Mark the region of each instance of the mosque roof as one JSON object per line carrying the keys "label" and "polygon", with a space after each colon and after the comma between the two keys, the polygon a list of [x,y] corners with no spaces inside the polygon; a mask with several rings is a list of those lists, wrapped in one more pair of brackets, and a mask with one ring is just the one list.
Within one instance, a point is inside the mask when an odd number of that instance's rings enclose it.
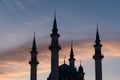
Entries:
{"label": "mosque roof", "polygon": [[64,63],[64,65],[63,63],[60,67],[59,65],[59,73],[60,77],[76,77],[78,73],[76,69],[77,68],[75,68]]}

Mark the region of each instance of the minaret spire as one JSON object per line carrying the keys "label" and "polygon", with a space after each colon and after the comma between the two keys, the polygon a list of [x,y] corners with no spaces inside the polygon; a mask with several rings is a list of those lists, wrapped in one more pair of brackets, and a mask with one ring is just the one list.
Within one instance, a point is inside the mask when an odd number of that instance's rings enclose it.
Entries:
{"label": "minaret spire", "polygon": [[31,70],[30,75],[31,73],[30,77],[30,80],[37,80],[37,66],[39,63],[37,59],[37,55],[38,53],[36,49],[37,49],[36,46],[35,34],[34,32],[33,44],[32,45],[32,49],[30,53],[31,53],[31,61],[30,59],[29,63],[31,67]]}
{"label": "minaret spire", "polygon": [[95,41],[98,45],[100,42],[99,32],[98,29],[99,23],[97,23],[97,28],[96,37],[96,41]]}
{"label": "minaret spire", "polygon": [[70,53],[69,64],[70,66],[75,67],[75,61],[73,48],[73,41],[71,41],[71,48]]}
{"label": "minaret spire", "polygon": [[54,12],[54,16],[53,27],[52,31],[53,33],[57,33],[58,31],[57,27],[56,14],[56,9]]}
{"label": "minaret spire", "polygon": [[93,58],[95,61],[95,80],[102,80],[102,58],[105,57],[101,54],[101,50],[102,44],[100,44],[100,40],[98,28],[98,24],[97,23],[97,27],[96,38],[94,47],[95,49],[95,53],[93,57]]}
{"label": "minaret spire", "polygon": [[36,50],[36,44],[35,35],[35,31],[34,34],[33,43],[32,50]]}
{"label": "minaret spire", "polygon": [[51,73],[48,79],[49,80],[59,80],[59,51],[61,48],[59,44],[59,40],[60,34],[59,36],[57,27],[56,14],[56,10],[54,13],[54,18],[53,25],[52,34],[50,35],[51,37],[51,43],[49,47],[49,49],[51,52]]}
{"label": "minaret spire", "polygon": [[73,48],[73,41],[71,41],[71,46],[70,57],[73,58],[74,57]]}

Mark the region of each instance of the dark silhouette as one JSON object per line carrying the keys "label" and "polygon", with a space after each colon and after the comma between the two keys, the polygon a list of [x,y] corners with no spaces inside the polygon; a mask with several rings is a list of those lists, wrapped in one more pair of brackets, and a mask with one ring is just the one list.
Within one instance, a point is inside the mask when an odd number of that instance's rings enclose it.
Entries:
{"label": "dark silhouette", "polygon": [[102,58],[105,57],[101,54],[101,50],[102,44],[100,44],[100,39],[98,29],[98,24],[97,26],[96,39],[94,47],[95,49],[95,53],[93,57],[93,58],[95,61],[95,80],[102,80]]}
{"label": "dark silhouette", "polygon": [[58,32],[57,25],[56,16],[55,14],[54,19],[52,33],[51,35],[50,35],[52,39],[51,44],[49,47],[49,48],[51,51],[51,72],[48,78],[48,80],[84,80],[84,75],[85,73],[83,71],[83,67],[80,65],[78,72],[75,66],[75,61],[73,47],[72,42],[71,44],[71,48],[69,61],[69,65],[66,64],[64,60],[64,64],[63,64],[59,66],[58,64],[59,62],[58,63],[59,59],[59,55],[58,53],[61,48],[58,43],[60,42],[58,42],[58,38],[60,35],[56,32]]}
{"label": "dark silhouette", "polygon": [[[68,59],[69,61],[69,65],[65,63],[65,59],[63,64],[59,66],[59,51],[61,48],[59,44],[59,39],[60,35],[58,34],[57,23],[56,18],[56,14],[55,12],[54,19],[52,33],[50,36],[51,38],[51,43],[49,47],[49,49],[51,52],[51,71],[49,77],[48,76],[47,80],[84,80],[84,76],[85,74],[83,68],[81,64],[81,61],[78,70],[76,69],[75,64],[74,52],[73,47],[73,42],[71,42],[70,58]],[[95,73],[96,77],[95,75],[96,79],[94,80],[102,80],[102,61],[103,55],[101,54],[101,50],[102,44],[100,44],[100,39],[98,29],[98,24],[97,26],[96,39],[94,47],[95,49],[95,53],[93,57],[93,58],[95,61]],[[31,54],[31,61],[29,63],[31,66],[31,71],[30,80],[37,80],[37,65],[40,63],[37,60],[37,53],[38,53],[36,49],[37,49],[36,47],[36,43],[35,36],[34,34],[33,44]]]}
{"label": "dark silhouette", "polygon": [[32,47],[32,51],[30,52],[31,54],[31,61],[29,61],[30,66],[31,66],[30,79],[31,80],[37,80],[37,66],[39,63],[37,59],[37,53],[38,53],[36,49],[37,49],[36,46],[35,33],[34,35],[33,43]]}
{"label": "dark silhouette", "polygon": [[59,75],[59,66],[58,68],[59,64],[59,51],[61,48],[59,44],[59,40],[57,39],[61,36],[58,34],[57,24],[56,17],[56,11],[54,15],[54,20],[53,25],[52,34],[50,35],[51,37],[51,46],[50,44],[49,49],[51,52],[51,72],[49,76],[48,80],[59,80],[59,77],[58,79]]}

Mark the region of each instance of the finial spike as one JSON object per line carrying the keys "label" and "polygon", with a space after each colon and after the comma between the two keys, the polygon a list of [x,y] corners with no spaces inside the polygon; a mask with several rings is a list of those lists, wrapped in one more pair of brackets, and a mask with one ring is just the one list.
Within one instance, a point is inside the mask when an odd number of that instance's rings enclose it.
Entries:
{"label": "finial spike", "polygon": [[73,40],[71,40],[71,46],[73,44]]}
{"label": "finial spike", "polygon": [[36,32],[34,30],[34,42],[35,40]]}
{"label": "finial spike", "polygon": [[73,39],[71,42],[71,50],[73,47]]}
{"label": "finial spike", "polygon": [[99,22],[95,25],[97,25],[97,34],[98,32]]}
{"label": "finial spike", "polygon": [[56,13],[57,11],[55,9],[54,14],[54,18],[56,18]]}
{"label": "finial spike", "polygon": [[65,57],[64,55],[64,65],[65,63],[66,55]]}
{"label": "finial spike", "polygon": [[82,60],[80,60],[80,67],[82,63]]}
{"label": "finial spike", "polygon": [[98,21],[97,25],[97,29],[98,29],[99,23]]}

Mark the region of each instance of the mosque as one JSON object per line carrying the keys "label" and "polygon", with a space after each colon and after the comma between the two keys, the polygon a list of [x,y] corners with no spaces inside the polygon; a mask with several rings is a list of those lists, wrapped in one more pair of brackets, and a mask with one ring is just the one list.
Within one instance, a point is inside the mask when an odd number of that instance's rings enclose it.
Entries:
{"label": "mosque", "polygon": [[[60,34],[58,32],[56,17],[56,14],[54,17],[52,32],[50,35],[51,39],[51,43],[49,47],[49,49],[51,52],[51,71],[47,79],[48,80],[84,80],[84,77],[85,73],[81,64],[80,65],[78,69],[76,69],[75,65],[75,61],[76,59],[74,57],[74,53],[72,44],[71,43],[71,48],[69,60],[69,64],[66,64],[65,62],[61,65],[59,67],[59,51],[61,48],[61,46],[59,44],[59,40]],[[96,34],[96,38],[94,47],[95,49],[95,55],[94,53],[93,58],[95,61],[95,80],[102,80],[102,61],[103,55],[101,54],[101,50],[102,44],[100,43],[100,39],[98,30],[97,28]],[[31,60],[29,61],[30,67],[31,65],[30,74],[30,80],[37,80],[37,66],[39,63],[37,59],[37,55],[38,51],[37,50],[35,36],[34,37],[32,47],[32,49],[30,53],[31,53]]]}

